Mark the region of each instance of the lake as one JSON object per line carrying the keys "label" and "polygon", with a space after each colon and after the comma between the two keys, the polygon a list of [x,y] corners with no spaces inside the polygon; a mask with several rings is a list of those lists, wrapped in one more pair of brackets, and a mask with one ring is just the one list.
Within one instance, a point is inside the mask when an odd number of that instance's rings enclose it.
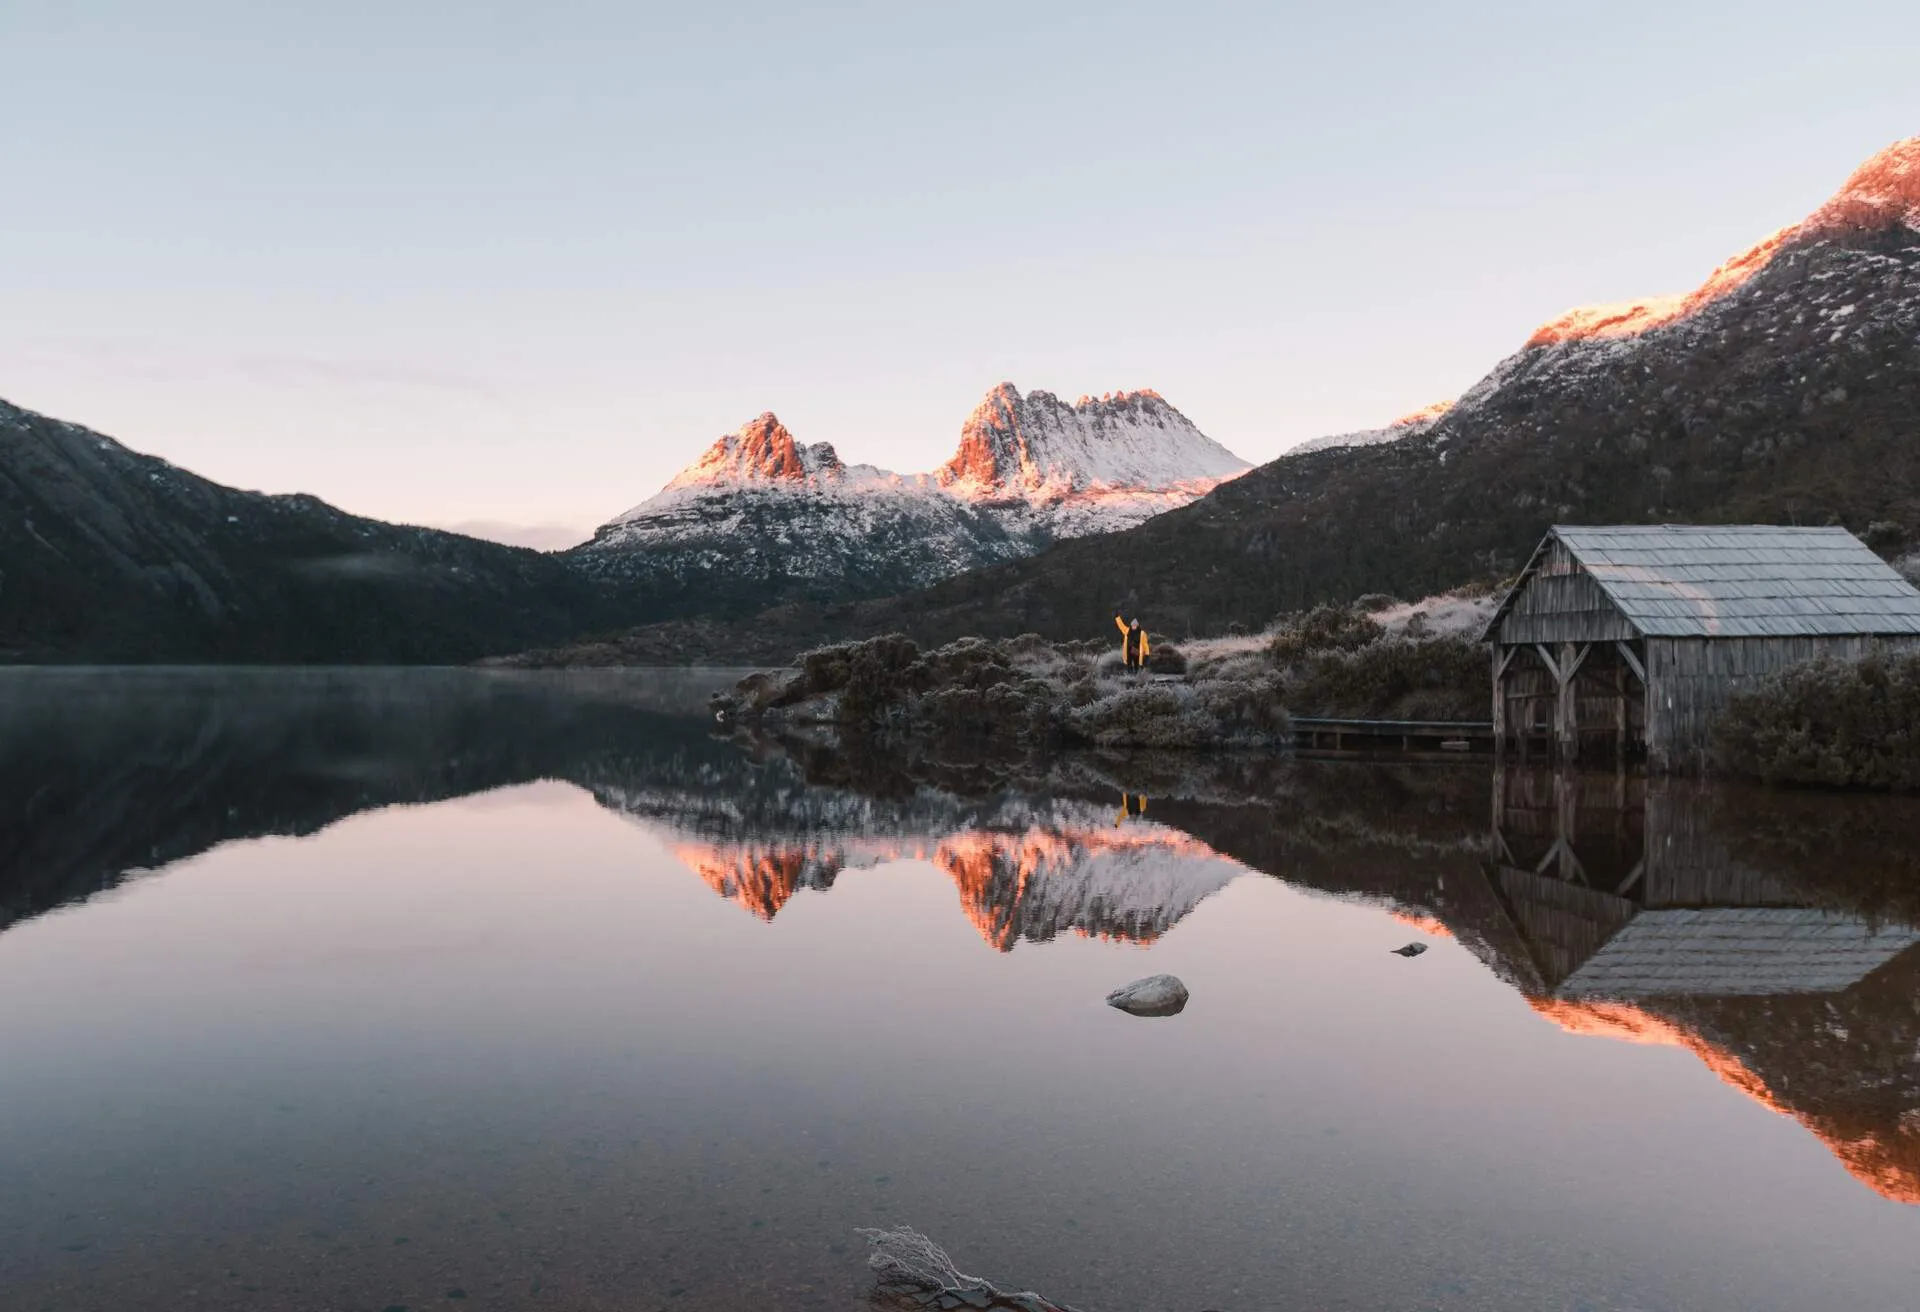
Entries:
{"label": "lake", "polygon": [[[1026,761],[725,739],[702,711],[716,672],[537,675],[466,672],[14,670],[0,674],[0,1299],[11,1309],[849,1309],[869,1306],[860,1227],[910,1224],[939,1240],[966,1270],[1094,1312],[1292,1309],[1699,1310],[1912,1309],[1920,1274],[1920,833],[1913,801],[1758,792],[1625,776],[1495,772],[1491,764],[1076,756]],[[1164,970],[1192,989],[1181,1015],[1139,1019],[1103,1005],[1109,989]]]}

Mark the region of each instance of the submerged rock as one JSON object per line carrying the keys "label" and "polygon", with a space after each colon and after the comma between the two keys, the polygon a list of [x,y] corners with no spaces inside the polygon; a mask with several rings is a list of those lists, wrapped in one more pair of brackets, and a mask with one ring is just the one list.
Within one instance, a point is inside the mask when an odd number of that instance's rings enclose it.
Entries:
{"label": "submerged rock", "polygon": [[1107,1005],[1141,1016],[1167,1016],[1177,1014],[1183,1010],[1189,999],[1189,992],[1181,980],[1171,974],[1161,974],[1137,980],[1109,993],[1106,998]]}
{"label": "submerged rock", "polygon": [[877,1278],[876,1302],[911,1312],[929,1308],[941,1312],[957,1312],[961,1309],[980,1309],[995,1312],[1075,1312],[1072,1308],[1028,1291],[1005,1291],[987,1280],[961,1272],[942,1248],[924,1235],[906,1226],[889,1230],[863,1229],[855,1231],[870,1244],[868,1265]]}

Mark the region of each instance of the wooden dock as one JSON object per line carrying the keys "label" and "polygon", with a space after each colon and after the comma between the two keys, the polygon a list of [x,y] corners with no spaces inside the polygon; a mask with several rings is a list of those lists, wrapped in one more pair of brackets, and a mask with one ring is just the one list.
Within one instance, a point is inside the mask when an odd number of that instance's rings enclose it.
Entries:
{"label": "wooden dock", "polygon": [[1461,721],[1363,720],[1307,717],[1294,717],[1291,724],[1296,749],[1317,752],[1346,753],[1376,752],[1415,753],[1492,753],[1495,743],[1493,722]]}

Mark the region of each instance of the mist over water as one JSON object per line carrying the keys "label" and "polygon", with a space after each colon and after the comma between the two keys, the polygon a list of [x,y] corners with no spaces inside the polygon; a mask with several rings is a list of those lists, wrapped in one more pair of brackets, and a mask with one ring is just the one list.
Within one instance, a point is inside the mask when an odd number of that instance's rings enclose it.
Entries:
{"label": "mist over water", "polygon": [[[0,1285],[8,1308],[863,1308],[870,1287],[855,1226],[911,1224],[940,1240],[965,1269],[1096,1312],[1160,1309],[1907,1309],[1920,1274],[1920,914],[1910,804],[1590,776],[1494,775],[1489,767],[1091,755],[1026,761],[872,754],[716,737],[701,708],[724,674],[536,676],[438,672],[0,672],[0,1048]],[[1165,970],[1193,992],[1182,1015],[1140,1020],[1102,1005],[1112,987]]]}

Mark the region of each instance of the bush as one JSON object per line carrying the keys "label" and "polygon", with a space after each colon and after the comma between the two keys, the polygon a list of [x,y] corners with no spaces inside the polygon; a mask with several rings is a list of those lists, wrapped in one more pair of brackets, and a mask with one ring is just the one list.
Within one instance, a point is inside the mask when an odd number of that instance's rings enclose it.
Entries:
{"label": "bush", "polygon": [[1863,543],[1882,557],[1896,555],[1908,542],[1908,533],[1904,524],[1897,521],[1884,520],[1871,522],[1861,535]]}
{"label": "bush", "polygon": [[1100,747],[1195,748],[1216,745],[1217,734],[1212,720],[1202,711],[1192,690],[1184,686],[1134,685],[1110,694],[1086,706],[1069,711],[1065,723],[1071,735]]}
{"label": "bush", "polygon": [[1490,700],[1487,656],[1482,646],[1458,635],[1424,639],[1381,637],[1360,647],[1314,651],[1282,671],[1284,701],[1294,713],[1330,717],[1445,720],[1485,718]]}
{"label": "bush", "polygon": [[1286,735],[1292,724],[1285,706],[1282,681],[1277,675],[1267,674],[1246,680],[1213,682],[1201,685],[1197,691],[1200,704],[1214,724],[1221,739],[1231,744],[1248,745],[1270,742]]}
{"label": "bush", "polygon": [[1715,724],[1714,749],[1720,767],[1770,782],[1862,787],[1908,791],[1920,789],[1920,651],[1893,654],[1877,653],[1852,662],[1825,657],[1788,668],[1733,694]]}
{"label": "bush", "polygon": [[1148,659],[1148,669],[1151,674],[1185,675],[1188,671],[1188,663],[1183,653],[1171,643],[1150,648]]}
{"label": "bush", "polygon": [[1311,653],[1357,649],[1379,639],[1385,632],[1378,623],[1358,610],[1340,607],[1322,606],[1291,619],[1271,640],[1269,651],[1275,662],[1283,665]]}
{"label": "bush", "polygon": [[918,646],[905,636],[894,634],[851,645],[846,653],[847,673],[843,686],[841,706],[845,717],[857,723],[876,723],[897,717],[911,695],[918,690],[914,676],[919,654]]}

